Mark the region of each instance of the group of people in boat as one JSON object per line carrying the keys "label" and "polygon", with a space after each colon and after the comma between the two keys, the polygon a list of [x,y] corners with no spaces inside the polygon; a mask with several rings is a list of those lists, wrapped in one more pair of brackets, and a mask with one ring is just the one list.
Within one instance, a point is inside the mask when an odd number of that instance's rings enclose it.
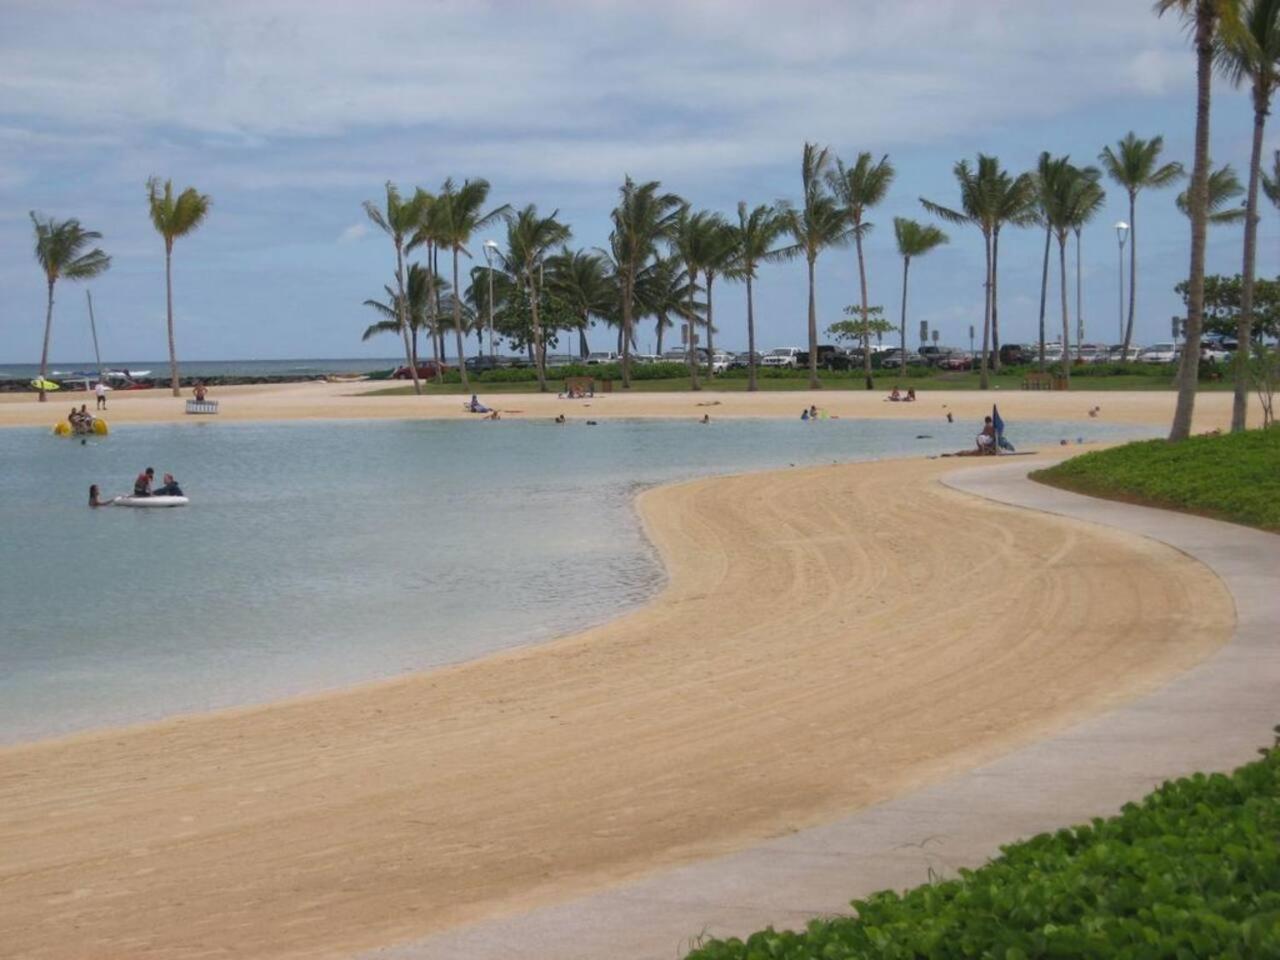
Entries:
{"label": "group of people in boat", "polygon": [[93,433],[96,417],[87,411],[87,405],[83,404],[78,408],[72,407],[67,420],[75,434],[80,435]]}
{"label": "group of people in boat", "polygon": [[133,494],[136,497],[161,496],[185,496],[172,474],[166,472],[163,476],[163,485],[153,488],[153,484],[155,473],[154,468],[148,466],[135,480]]}

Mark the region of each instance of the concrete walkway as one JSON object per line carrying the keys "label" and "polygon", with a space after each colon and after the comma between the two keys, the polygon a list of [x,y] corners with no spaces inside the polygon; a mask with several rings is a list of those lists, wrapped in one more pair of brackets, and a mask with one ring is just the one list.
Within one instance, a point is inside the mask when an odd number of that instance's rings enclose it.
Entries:
{"label": "concrete walkway", "polygon": [[999,502],[1101,524],[1164,542],[1196,558],[1218,574],[1234,597],[1238,620],[1236,635],[1218,654],[1152,695],[1081,724],[978,769],[828,824],[767,842],[732,855],[658,873],[640,881],[564,903],[449,931],[418,942],[367,954],[380,960],[541,960],[670,960],[681,956],[700,933],[717,936],[742,935],[768,925],[799,928],[815,915],[847,912],[849,899],[881,889],[910,887],[960,867],[980,865],[1011,841],[1115,811],[1165,780],[1199,770],[1228,770],[1254,758],[1280,720],[1280,536],[1191,516],[1091,499],[1041,486],[1025,478],[1029,465],[1021,461],[965,470],[945,477],[948,486]]}

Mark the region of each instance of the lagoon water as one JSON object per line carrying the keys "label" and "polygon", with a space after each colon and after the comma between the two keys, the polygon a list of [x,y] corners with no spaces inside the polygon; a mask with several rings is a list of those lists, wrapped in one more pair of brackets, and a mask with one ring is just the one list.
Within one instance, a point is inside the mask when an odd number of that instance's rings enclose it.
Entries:
{"label": "lagoon water", "polygon": [[[283,697],[460,661],[596,623],[652,596],[664,575],[630,505],[639,486],[703,474],[955,450],[971,444],[972,425],[916,421],[745,421],[714,422],[604,421],[598,426],[570,423],[401,421],[271,424],[200,423],[125,427],[84,444],[31,429],[0,430],[0,742],[13,742]],[[175,473],[193,502],[176,510],[88,509],[87,488],[96,481],[107,495],[126,492],[144,466]],[[1012,423],[1009,434],[1022,447],[1146,435],[1140,428],[1073,424]]]}

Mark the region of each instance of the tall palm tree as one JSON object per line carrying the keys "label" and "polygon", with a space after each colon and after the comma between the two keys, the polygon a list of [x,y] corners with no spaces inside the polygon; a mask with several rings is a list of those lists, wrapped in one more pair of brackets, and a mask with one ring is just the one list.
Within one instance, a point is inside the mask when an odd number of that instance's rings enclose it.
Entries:
{"label": "tall palm tree", "polygon": [[[1068,238],[1075,226],[1089,216],[1088,208],[1100,202],[1097,186],[1102,174],[1096,167],[1079,168],[1068,163],[1049,184],[1050,192],[1045,210],[1046,217],[1058,241],[1063,354],[1063,374],[1069,383],[1071,364],[1069,347],[1070,335],[1066,271],[1066,250]],[[1077,356],[1079,349],[1079,338],[1077,338]]]}
{"label": "tall palm tree", "polygon": [[1248,375],[1255,281],[1259,191],[1265,126],[1273,93],[1280,78],[1280,0],[1241,0],[1238,27],[1220,37],[1218,55],[1219,67],[1237,87],[1249,83],[1254,112],[1254,123],[1246,204],[1241,305],[1237,326],[1238,347],[1236,353],[1231,430],[1236,433],[1246,428],[1249,388]]}
{"label": "tall palm tree", "polygon": [[990,389],[989,371],[992,353],[996,353],[996,369],[998,369],[998,312],[997,308],[998,238],[1000,227],[1007,222],[1023,225],[1034,222],[1035,181],[1031,174],[1024,173],[1015,178],[1001,168],[997,157],[978,154],[976,167],[971,167],[966,160],[958,161],[952,170],[960,188],[961,202],[959,209],[949,208],[921,197],[920,201],[927,211],[950,223],[976,225],[983,236],[985,257],[983,347],[980,362],[980,388]]}
{"label": "tall palm tree", "polygon": [[1077,343],[1083,340],[1084,321],[1083,316],[1081,256],[1081,237],[1084,226],[1102,211],[1107,194],[1098,179],[1088,179],[1081,183],[1079,195],[1071,213],[1071,228],[1075,236],[1076,244],[1075,268],[1076,283]]}
{"label": "tall palm tree", "polygon": [[386,303],[368,298],[364,303],[384,318],[368,326],[361,337],[362,341],[367,341],[380,334],[389,333],[400,334],[401,316],[405,317],[412,333],[411,357],[413,366],[418,363],[417,340],[418,333],[427,328],[427,306],[431,297],[430,286],[431,280],[429,272],[420,264],[409,265],[406,288],[406,300],[402,305],[397,289],[389,285],[383,287],[387,296]]}
{"label": "tall palm tree", "polygon": [[580,322],[578,329],[580,357],[585,360],[590,353],[585,331],[594,319],[603,316],[609,309],[615,297],[615,290],[609,276],[607,264],[601,255],[583,250],[573,251],[565,248],[559,253],[547,259],[547,282],[549,289],[571,309]]}
{"label": "tall palm tree", "polygon": [[1160,158],[1163,148],[1163,136],[1157,136],[1144,141],[1131,130],[1113,147],[1104,147],[1098,158],[1108,176],[1127,192],[1129,203],[1129,235],[1130,265],[1128,314],[1123,341],[1122,356],[1127,356],[1132,337],[1136,306],[1136,200],[1139,193],[1145,188],[1158,189],[1171,186],[1184,176],[1184,168],[1180,162],[1161,163]]}
{"label": "tall palm tree", "polygon": [[433,379],[438,383],[443,383],[444,355],[443,327],[440,321],[441,288],[444,283],[439,275],[439,252],[444,232],[443,215],[443,206],[437,203],[437,198],[424,192],[422,196],[421,219],[405,246],[406,253],[419,248],[423,248],[424,266],[429,278],[425,328],[431,341],[434,364]]}
{"label": "tall palm tree", "polygon": [[[939,246],[948,242],[948,236],[940,229],[933,225],[926,225],[907,218],[894,217],[894,228],[898,251],[904,260],[900,334],[901,357],[906,358],[908,273],[911,258],[922,256]],[[869,355],[869,344],[864,336],[864,349]]]}
{"label": "tall palm tree", "polygon": [[643,267],[656,252],[658,244],[671,236],[684,203],[676,194],[660,193],[660,183],[656,180],[637,185],[628,174],[619,192],[621,198],[611,214],[612,227],[610,245],[617,268],[620,291],[622,330],[622,375],[624,388],[630,388],[630,347],[633,337],[633,315],[636,304],[636,288],[637,276]]}
{"label": "tall palm tree", "polygon": [[[680,259],[692,281],[688,288],[688,299],[692,301],[698,275],[702,273],[711,280],[719,266],[727,263],[732,244],[726,241],[727,224],[719,215],[708,211],[690,212],[687,207],[680,211],[670,240],[671,252]],[[695,312],[690,304],[684,314],[689,323],[690,338],[687,353],[692,389],[699,390],[697,352],[693,338]],[[707,295],[707,306],[705,321],[708,332],[707,341],[709,354],[712,342],[712,327],[711,292],[709,283],[704,289]]]}
{"label": "tall palm tree", "polygon": [[1045,370],[1046,336],[1046,315],[1049,263],[1054,224],[1053,219],[1059,179],[1064,176],[1069,163],[1069,156],[1053,158],[1048,151],[1043,151],[1039,156],[1036,174],[1037,219],[1045,229],[1045,239],[1042,266],[1038,332],[1038,366],[1041,373]]}
{"label": "tall palm tree", "polygon": [[398,323],[415,392],[420,395],[422,391],[413,353],[410,327],[405,309],[407,303],[404,262],[405,244],[422,225],[431,197],[424,191],[418,188],[409,200],[403,199],[397,187],[388,180],[386,184],[385,209],[377,207],[372,201],[364,201],[363,207],[369,219],[392,239],[396,255],[397,304],[399,312]]}
{"label": "tall palm tree", "polygon": [[518,211],[507,210],[504,215],[508,225],[508,250],[504,258],[529,296],[535,364],[540,391],[546,392],[545,347],[539,313],[539,303],[542,285],[542,266],[549,251],[566,243],[571,237],[571,229],[557,219],[558,209],[545,217],[540,216],[535,205],[530,204]]}
{"label": "tall palm tree", "polygon": [[748,213],[747,204],[741,200],[738,205],[738,224],[734,231],[734,261],[728,276],[746,283],[748,349],[748,391],[758,391],[753,300],[753,284],[757,277],[757,270],[760,263],[775,262],[785,256],[785,251],[776,247],[778,240],[788,229],[786,210],[776,205],[758,205]]}
{"label": "tall palm tree", "polygon": [[786,208],[787,228],[795,241],[794,245],[783,249],[788,256],[803,255],[807,263],[808,289],[809,389],[821,388],[817,375],[817,321],[815,267],[818,256],[827,248],[846,246],[852,237],[852,229],[846,214],[837,201],[824,188],[825,178],[831,166],[830,149],[805,142],[802,155],[802,201],[799,208]]}
{"label": "tall palm tree", "polygon": [[696,299],[697,286],[689,280],[688,274],[677,257],[654,257],[637,277],[636,300],[641,314],[655,317],[656,351],[661,356],[665,330],[673,326],[670,316],[674,315],[691,324],[702,321],[705,305]]}
{"label": "tall palm tree", "polygon": [[[1207,224],[1212,225],[1227,225],[1245,222],[1248,211],[1236,201],[1246,192],[1231,164],[1225,164],[1219,168],[1211,170],[1208,180],[1207,197]],[[1176,197],[1175,204],[1184,215],[1190,216],[1190,190],[1184,190]]]}
{"label": "tall palm tree", "polygon": [[872,154],[866,151],[859,153],[852,167],[846,167],[843,161],[837,158],[835,168],[827,171],[826,181],[833,195],[841,205],[852,234],[856,250],[861,297],[860,302],[863,327],[862,340],[865,385],[868,390],[873,389],[870,342],[869,310],[863,239],[873,229],[873,224],[864,219],[867,211],[883,201],[894,179],[895,171],[887,156],[873,162]]}
{"label": "tall palm tree", "polygon": [[31,211],[30,216],[35,232],[34,254],[44,273],[47,287],[47,306],[39,380],[39,400],[44,403],[47,399],[44,386],[46,380],[53,310],[55,284],[59,279],[76,280],[90,279],[103,273],[110,265],[111,257],[98,248],[85,249],[102,237],[99,232],[85,230],[77,219],[59,221],[51,217],[41,218]]}
{"label": "tall palm tree", "polygon": [[705,325],[707,332],[707,375],[709,380],[714,377],[714,332],[713,293],[715,278],[731,270],[735,255],[736,237],[734,228],[717,213],[710,231],[708,255],[703,262],[704,289],[706,294],[706,306]]}
{"label": "tall palm tree", "polygon": [[1235,3],[1231,0],[1157,0],[1155,8],[1159,15],[1175,10],[1192,29],[1196,59],[1197,88],[1194,155],[1189,202],[1191,225],[1191,247],[1184,346],[1177,376],[1177,400],[1169,437],[1172,442],[1186,439],[1190,433],[1198,384],[1200,341],[1203,320],[1204,266],[1208,212],[1208,187],[1210,163],[1208,154],[1212,75],[1215,42],[1224,17],[1233,23]]}
{"label": "tall palm tree", "polygon": [[[509,207],[504,205],[482,214],[481,210],[487,200],[490,189],[489,181],[483,179],[465,180],[461,186],[456,186],[452,178],[447,178],[432,206],[439,219],[434,221],[438,226],[437,238],[439,246],[446,248],[452,252],[452,288],[459,290],[459,254],[470,256],[466,249],[473,233],[486,227],[507,213]],[[465,365],[461,297],[453,297],[452,302],[452,315],[459,369],[464,390],[470,388]]]}
{"label": "tall palm tree", "polygon": [[179,379],[174,336],[171,264],[173,245],[176,238],[187,235],[199,227],[206,217],[211,204],[210,197],[199,193],[191,186],[174,197],[172,180],[165,180],[162,190],[159,178],[152,176],[147,182],[150,215],[154,226],[164,239],[165,249],[167,324],[171,377],[171,389],[175,397],[179,395]]}

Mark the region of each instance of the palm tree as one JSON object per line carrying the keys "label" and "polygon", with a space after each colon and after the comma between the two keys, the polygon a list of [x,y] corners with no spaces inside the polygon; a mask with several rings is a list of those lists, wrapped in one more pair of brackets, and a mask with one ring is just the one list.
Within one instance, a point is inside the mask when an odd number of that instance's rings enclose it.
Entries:
{"label": "palm tree", "polygon": [[196,230],[207,215],[211,202],[210,198],[189,187],[174,198],[172,180],[165,180],[162,193],[159,178],[152,176],[147,182],[150,215],[154,226],[165,240],[167,324],[171,375],[171,387],[174,397],[179,396],[179,379],[174,336],[171,262],[174,240]]}
{"label": "palm tree", "polygon": [[1215,41],[1223,17],[1232,17],[1235,4],[1226,0],[1157,0],[1155,9],[1159,15],[1175,9],[1192,28],[1197,66],[1197,86],[1195,143],[1189,202],[1191,225],[1191,247],[1187,302],[1187,313],[1183,352],[1176,380],[1178,393],[1169,439],[1175,441],[1186,439],[1190,434],[1198,383],[1200,340],[1203,318],[1204,282],[1204,265],[1208,211],[1209,158],[1208,154],[1212,75]]}
{"label": "palm tree", "polygon": [[[1079,168],[1067,163],[1049,185],[1050,192],[1046,209],[1046,217],[1058,241],[1059,253],[1063,356],[1063,374],[1069,384],[1071,364],[1069,348],[1070,336],[1066,272],[1066,250],[1068,237],[1078,224],[1092,215],[1091,209],[1101,202],[1098,185],[1102,173],[1094,167]],[[1079,338],[1077,338],[1077,356],[1079,349]]]}
{"label": "palm tree", "polygon": [[682,262],[691,281],[687,290],[690,303],[685,312],[690,334],[687,353],[692,389],[699,390],[697,353],[693,336],[696,314],[691,303],[696,287],[696,280],[701,271],[708,279],[705,321],[708,332],[708,353],[712,342],[712,316],[710,284],[718,267],[727,264],[731,249],[731,238],[727,235],[728,226],[719,215],[708,211],[690,213],[687,207],[679,212],[670,242],[672,252]]}
{"label": "palm tree", "polygon": [[846,213],[823,186],[831,161],[829,149],[805,142],[802,155],[802,176],[803,198],[800,208],[786,208],[787,228],[795,241],[794,245],[784,249],[787,256],[803,255],[807,263],[808,288],[809,389],[821,388],[817,375],[817,322],[815,268],[817,258],[825,248],[846,246],[852,237],[852,230]]}
{"label": "palm tree", "polygon": [[419,332],[427,327],[427,306],[431,298],[431,278],[429,272],[420,264],[410,264],[408,271],[405,303],[401,303],[396,289],[390,286],[383,286],[388,298],[386,303],[371,299],[365,300],[364,305],[373,309],[384,318],[368,326],[361,337],[362,341],[367,341],[380,334],[400,332],[401,316],[405,317],[412,333],[411,362],[415,367],[418,361],[417,338]]}
{"label": "palm tree", "polygon": [[929,212],[951,223],[976,225],[983,235],[985,258],[983,345],[980,367],[980,388],[989,389],[989,366],[992,353],[996,354],[995,366],[998,371],[998,237],[1001,226],[1008,221],[1022,226],[1036,221],[1034,206],[1036,187],[1033,176],[1025,173],[1015,178],[1000,168],[998,158],[978,153],[976,168],[971,168],[966,160],[960,161],[952,168],[961,192],[961,204],[958,210],[940,205],[921,197],[920,202]]}
{"label": "palm tree", "polygon": [[369,219],[392,239],[396,254],[397,305],[399,312],[398,323],[415,392],[420,395],[422,391],[412,347],[410,326],[405,311],[407,302],[404,263],[405,243],[422,226],[431,198],[424,190],[417,189],[411,199],[404,200],[396,186],[389,181],[386,184],[386,198],[385,211],[370,201],[364,201],[363,207]]}
{"label": "palm tree", "polygon": [[1265,170],[1262,174],[1262,190],[1273,205],[1280,209],[1280,150],[1276,150],[1273,157],[1272,169],[1269,175]]}
{"label": "palm tree", "polygon": [[1080,184],[1080,192],[1071,212],[1071,228],[1074,233],[1076,242],[1076,309],[1078,334],[1077,339],[1078,344],[1083,338],[1084,325],[1082,307],[1081,236],[1084,225],[1091,221],[1102,209],[1107,195],[1101,184],[1100,176],[1096,179],[1087,179]]}
{"label": "palm tree", "polygon": [[1237,87],[1249,81],[1254,113],[1254,124],[1245,215],[1241,308],[1237,323],[1237,341],[1231,430],[1236,433],[1246,428],[1249,386],[1247,373],[1251,338],[1256,265],[1258,214],[1258,198],[1265,125],[1273,93],[1280,78],[1280,0],[1242,0],[1239,12],[1239,27],[1220,38],[1218,58],[1220,68]]}
{"label": "palm tree", "polygon": [[579,346],[581,359],[587,359],[589,349],[585,332],[594,318],[603,316],[609,309],[615,297],[615,291],[610,279],[606,262],[601,255],[583,250],[573,251],[565,248],[560,253],[549,258],[547,282],[549,287],[573,312],[579,319]]}
{"label": "palm tree", "polygon": [[1037,218],[1045,228],[1045,240],[1042,267],[1039,316],[1038,367],[1042,374],[1045,369],[1046,335],[1046,313],[1049,261],[1053,230],[1054,205],[1057,193],[1057,181],[1064,175],[1069,163],[1069,156],[1055,158],[1046,150],[1039,155],[1036,174]]}
{"label": "palm tree", "polygon": [[1127,192],[1129,200],[1129,240],[1130,250],[1129,307],[1123,342],[1122,356],[1127,357],[1132,337],[1136,306],[1136,198],[1144,188],[1158,189],[1172,185],[1184,176],[1183,165],[1177,162],[1160,163],[1160,156],[1163,149],[1163,136],[1156,136],[1149,140],[1142,140],[1131,130],[1113,148],[1107,145],[1098,156],[1107,175]]}
{"label": "palm tree", "polygon": [[[679,259],[673,257],[655,257],[637,276],[636,299],[640,315],[655,317],[656,351],[661,356],[665,331],[674,325],[670,319],[673,314],[692,324],[702,320],[705,305],[695,299],[697,286],[688,279],[688,275]],[[615,300],[617,288],[614,284]]]}
{"label": "palm tree", "polygon": [[[433,379],[438,383],[443,383],[444,355],[443,329],[440,321],[440,295],[443,282],[440,277],[438,259],[444,228],[442,221],[443,206],[437,203],[437,198],[423,192],[420,222],[405,246],[405,253],[423,247],[425,268],[429,277],[425,327],[431,340],[434,365]],[[414,351],[416,356],[416,342]]]}
{"label": "palm tree", "polygon": [[558,210],[545,217],[539,216],[535,205],[530,204],[518,211],[507,210],[504,215],[508,225],[508,251],[504,258],[512,272],[517,275],[519,284],[528,292],[531,311],[531,321],[535,364],[540,391],[546,392],[545,349],[539,315],[539,302],[542,284],[542,266],[549,250],[567,243],[571,236],[571,229],[557,220]]}
{"label": "palm tree", "polygon": [[[450,177],[445,182],[433,205],[433,212],[439,216],[433,221],[438,227],[437,244],[452,251],[452,287],[459,290],[459,253],[470,255],[465,249],[473,233],[486,227],[507,213],[509,208],[506,204],[481,215],[480,211],[486,202],[491,186],[485,179],[467,180],[458,188]],[[454,297],[452,315],[459,369],[464,390],[470,388],[465,365],[462,317],[461,312],[462,302],[460,297]]]}
{"label": "palm tree", "polygon": [[100,232],[84,230],[77,219],[59,221],[49,217],[43,219],[30,212],[35,234],[34,254],[44,273],[47,286],[47,306],[39,380],[39,401],[47,401],[44,385],[47,373],[55,285],[58,279],[77,280],[90,279],[101,274],[109,267],[111,258],[99,248],[85,249],[95,241],[101,239]]}
{"label": "palm tree", "polygon": [[785,256],[785,250],[776,249],[775,245],[788,228],[786,209],[773,205],[758,205],[748,214],[746,202],[740,201],[738,205],[738,225],[735,229],[734,260],[729,277],[746,283],[748,350],[748,391],[758,390],[756,359],[753,299],[753,286],[759,264],[776,261]]}
{"label": "palm tree", "polygon": [[[1246,221],[1247,209],[1235,202],[1246,192],[1236,173],[1229,163],[1220,167],[1211,171],[1208,179],[1207,202],[1207,224],[1212,225],[1228,225]],[[1189,190],[1184,190],[1176,197],[1175,204],[1184,215],[1190,217]]]}
{"label": "palm tree", "polygon": [[735,253],[736,238],[734,228],[717,214],[713,218],[714,222],[709,232],[709,247],[702,265],[705,282],[706,304],[705,324],[707,332],[707,375],[710,380],[714,377],[714,339],[713,290],[716,277],[732,269]]}
{"label": "palm tree", "polygon": [[661,183],[652,181],[637,185],[628,174],[620,190],[620,201],[611,214],[612,229],[610,237],[610,246],[617,268],[621,306],[622,334],[622,375],[624,388],[630,388],[630,346],[633,336],[633,313],[635,308],[637,275],[657,250],[657,244],[671,236],[684,203],[677,195],[659,193]]}
{"label": "palm tree", "polygon": [[[934,225],[925,225],[907,218],[894,217],[894,226],[898,252],[902,256],[904,265],[900,331],[901,337],[901,357],[906,358],[908,273],[911,258],[922,256],[939,246],[948,242],[946,234]],[[869,342],[864,335],[864,350],[869,356]]]}
{"label": "palm tree", "polygon": [[853,166],[848,168],[837,157],[835,169],[828,170],[826,178],[830,190],[842,207],[853,237],[857,256],[861,298],[860,302],[863,326],[862,341],[865,385],[868,390],[873,389],[870,342],[869,308],[863,242],[864,236],[872,230],[873,224],[864,219],[866,212],[884,200],[896,172],[885,154],[878,162],[873,162],[872,153],[860,152]]}

